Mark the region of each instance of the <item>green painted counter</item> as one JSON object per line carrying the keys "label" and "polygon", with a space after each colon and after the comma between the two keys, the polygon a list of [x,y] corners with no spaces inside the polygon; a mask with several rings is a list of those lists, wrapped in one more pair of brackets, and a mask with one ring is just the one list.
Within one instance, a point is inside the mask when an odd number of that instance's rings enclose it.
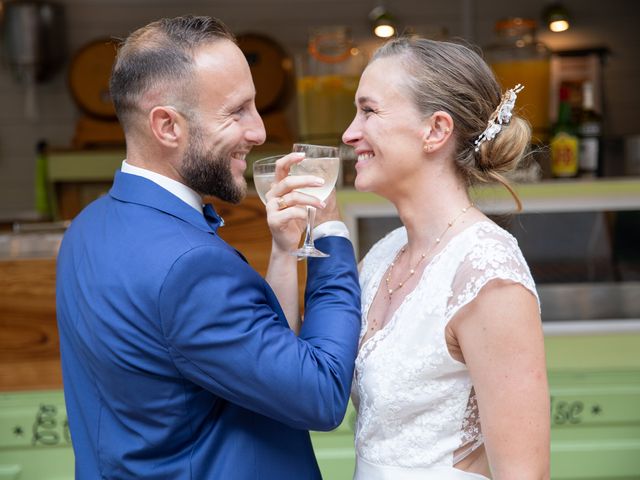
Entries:
{"label": "green painted counter", "polygon": [[[640,354],[640,332],[621,335],[561,336],[545,338],[552,403],[551,419],[552,431],[551,471],[553,480],[640,480]],[[31,480],[72,480],[73,455],[66,423],[66,412],[61,391],[21,392],[0,394],[0,479]],[[324,478],[331,480],[351,479],[354,467],[353,430],[355,414],[351,405],[340,428],[328,433],[312,432],[312,438]]]}
{"label": "green painted counter", "polygon": [[[514,184],[513,188],[523,201],[523,207],[526,212],[528,202],[551,199],[560,201],[578,199],[588,199],[590,204],[594,202],[627,201],[637,203],[640,199],[640,178],[632,177],[620,177],[616,178],[586,179],[546,180],[533,183]],[[474,200],[482,204],[493,200],[504,201],[513,207],[513,202],[510,194],[505,188],[499,185],[478,185],[470,189],[470,193]],[[388,201],[373,193],[361,192],[354,189],[341,189],[338,193],[338,198],[341,205],[356,204],[385,203]],[[563,209],[563,205],[559,205],[555,208]]]}

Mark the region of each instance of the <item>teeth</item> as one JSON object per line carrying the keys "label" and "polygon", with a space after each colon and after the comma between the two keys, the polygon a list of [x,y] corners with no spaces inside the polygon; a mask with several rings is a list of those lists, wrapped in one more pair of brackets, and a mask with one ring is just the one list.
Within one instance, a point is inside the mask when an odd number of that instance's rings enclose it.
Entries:
{"label": "teeth", "polygon": [[363,153],[358,155],[358,161],[363,161],[368,160],[374,157],[374,154],[372,153]]}

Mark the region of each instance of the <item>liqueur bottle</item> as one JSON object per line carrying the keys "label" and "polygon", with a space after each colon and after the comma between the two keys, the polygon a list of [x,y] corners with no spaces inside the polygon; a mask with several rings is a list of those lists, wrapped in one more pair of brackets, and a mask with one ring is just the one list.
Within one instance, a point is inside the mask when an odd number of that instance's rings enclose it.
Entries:
{"label": "liqueur bottle", "polygon": [[579,143],[578,129],[572,119],[571,110],[571,105],[569,101],[569,91],[566,86],[562,86],[560,90],[560,98],[557,122],[553,125],[552,135],[550,143],[551,159],[551,172],[554,177],[574,177],[578,175]]}

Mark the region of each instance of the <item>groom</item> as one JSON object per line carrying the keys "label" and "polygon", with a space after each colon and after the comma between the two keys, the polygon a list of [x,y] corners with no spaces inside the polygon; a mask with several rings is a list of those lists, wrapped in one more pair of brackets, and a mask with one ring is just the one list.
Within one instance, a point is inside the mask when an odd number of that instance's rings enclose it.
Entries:
{"label": "groom", "polygon": [[76,479],[320,479],[307,429],[328,430],[340,424],[347,406],[360,322],[359,288],[353,249],[348,239],[329,235],[317,241],[322,250],[330,253],[329,259],[309,259],[304,323],[298,337],[291,331],[273,290],[217,232],[222,220],[209,205],[203,211],[201,195],[213,195],[232,203],[240,202],[247,188],[243,176],[246,154],[266,136],[254,103],[255,92],[248,64],[228,29],[214,18],[189,16],[155,22],[133,33],[122,45],[111,77],[111,94],[127,139],[127,156],[109,194],[89,205],[72,223],[60,248],[57,276],[57,309],[66,404],[76,461]]}

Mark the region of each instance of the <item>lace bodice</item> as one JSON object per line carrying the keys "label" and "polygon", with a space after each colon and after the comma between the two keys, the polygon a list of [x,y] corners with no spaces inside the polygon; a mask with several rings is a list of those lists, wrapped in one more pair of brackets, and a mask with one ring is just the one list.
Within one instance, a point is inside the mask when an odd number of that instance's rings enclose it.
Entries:
{"label": "lace bodice", "polygon": [[[450,356],[445,339],[445,326],[458,310],[473,300],[491,279],[504,279],[522,284],[537,297],[533,280],[515,238],[492,222],[482,221],[468,227],[453,237],[426,267],[416,288],[407,295],[386,326],[363,344],[357,358],[354,384],[352,395],[358,414],[356,429],[356,451],[359,456],[374,464],[413,467],[453,466],[461,457],[453,458],[457,449],[468,452],[482,444],[482,435],[473,386],[466,366]],[[399,227],[374,246],[364,259],[361,276],[363,321],[361,340],[366,332],[367,315],[384,273],[400,248],[407,243],[406,229]]]}

